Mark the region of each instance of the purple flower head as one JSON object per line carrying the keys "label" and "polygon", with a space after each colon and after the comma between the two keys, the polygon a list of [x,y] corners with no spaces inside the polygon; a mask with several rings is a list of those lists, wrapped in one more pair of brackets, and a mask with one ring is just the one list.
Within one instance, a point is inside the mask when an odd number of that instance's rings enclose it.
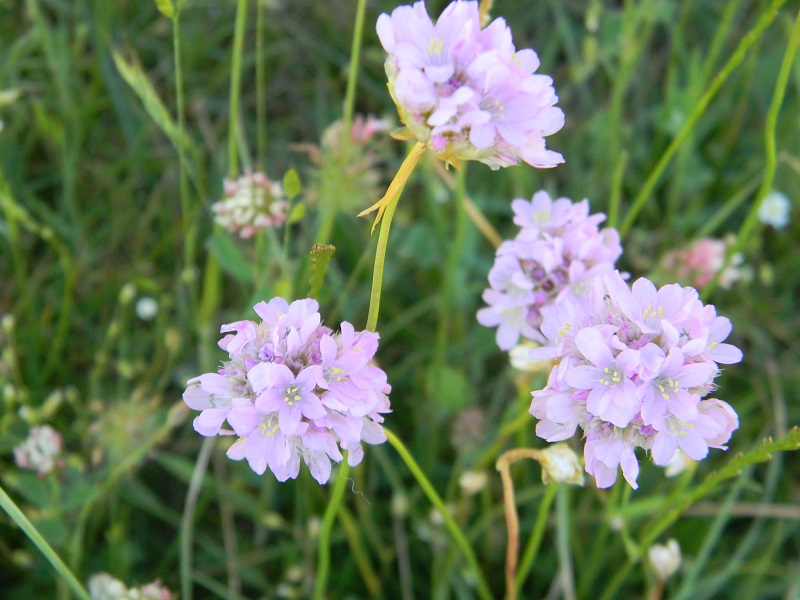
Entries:
{"label": "purple flower head", "polygon": [[[341,450],[348,450],[348,463],[355,467],[363,457],[362,443],[377,444],[386,440],[381,425],[384,414],[391,411],[388,396],[391,390],[384,372],[372,364],[378,345],[378,335],[371,332],[356,332],[350,323],[341,323],[341,332],[335,332],[322,325],[317,302],[308,298],[289,303],[279,297],[253,307],[262,321],[241,321],[221,327],[227,334],[219,344],[229,354],[218,373],[208,373],[190,380],[182,398],[189,407],[202,412],[194,421],[195,429],[203,436],[234,435],[238,438],[228,451],[229,459],[246,460],[255,472],[262,474],[268,469],[281,481],[297,477],[302,460],[322,485],[330,478],[331,461],[342,461]],[[222,429],[226,421],[231,430]]]}
{"label": "purple flower head", "polygon": [[549,344],[531,353],[534,358],[557,359],[545,388],[532,394],[531,414],[538,419],[536,434],[548,441],[559,441],[572,436],[579,426],[587,439],[584,452],[586,469],[601,487],[610,487],[616,480],[619,466],[629,484],[635,488],[639,469],[635,448],[651,451],[654,462],[664,466],[679,449],[695,461],[706,457],[709,447],[722,448],[738,425],[736,414],[728,404],[718,399],[701,399],[715,388],[714,380],[720,372],[717,363],[730,364],[741,360],[741,351],[724,342],[731,330],[729,321],[701,302],[693,289],[674,284],[657,289],[647,279],[639,279],[630,288],[617,271],[592,279],[586,302],[581,304],[569,300],[544,308],[541,330]]}
{"label": "purple flower head", "polygon": [[478,322],[487,327],[498,327],[496,339],[499,347],[506,352],[514,347],[521,337],[542,344],[547,342],[548,331],[542,330],[544,309],[566,299],[581,305],[587,302],[590,281],[596,276],[611,272],[622,251],[616,229],[599,230],[597,225],[605,219],[604,214],[590,215],[588,201],[574,203],[565,197],[553,201],[545,190],[534,194],[532,201],[517,199],[511,203],[515,214],[514,222],[522,228],[514,239],[506,241],[498,248],[495,263],[489,274],[489,287],[482,296],[488,306],[478,311]]}
{"label": "purple flower head", "polygon": [[535,73],[539,66],[538,58],[532,49],[516,50],[508,27],[503,19],[497,19],[482,31],[477,1],[455,0],[448,5],[435,23],[431,21],[423,1],[397,8],[390,14],[382,14],[377,21],[377,32],[382,45],[389,54],[385,66],[391,93],[403,122],[411,136],[426,144],[443,160],[457,165],[460,160],[478,160],[495,169],[516,164],[521,160],[538,168],[549,168],[563,162],[563,156],[545,148],[544,137],[558,131],[564,124],[564,113],[555,106],[557,99],[550,77]]}

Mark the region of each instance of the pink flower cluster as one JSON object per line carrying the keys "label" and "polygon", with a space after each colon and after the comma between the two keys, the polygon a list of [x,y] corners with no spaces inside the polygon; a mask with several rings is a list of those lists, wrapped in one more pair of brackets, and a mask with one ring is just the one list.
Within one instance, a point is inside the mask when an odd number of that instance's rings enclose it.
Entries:
{"label": "pink flower cluster", "polygon": [[[378,347],[378,334],[365,331],[356,333],[350,323],[343,322],[339,334],[322,325],[317,302],[311,299],[298,300],[289,304],[280,297],[255,305],[254,310],[261,319],[260,323],[246,320],[224,325],[220,331],[229,333],[218,344],[229,353],[229,358],[217,373],[207,373],[189,381],[183,399],[190,408],[202,411],[194,421],[194,429],[203,436],[234,433],[239,437],[226,454],[233,460],[246,459],[255,472],[262,475],[268,467],[281,482],[298,475],[301,457],[319,483],[324,484],[330,477],[332,461],[343,460],[339,448],[347,451],[350,466],[358,465],[364,456],[361,441],[375,445],[386,440],[382,427],[382,413],[390,412],[388,394],[390,390],[384,371],[370,363]],[[234,432],[221,430],[225,420]]]}
{"label": "pink flower cluster", "polygon": [[606,217],[601,214],[590,215],[587,199],[575,204],[565,197],[553,201],[545,190],[534,194],[532,201],[517,199],[511,203],[515,214],[514,222],[522,228],[515,239],[506,241],[498,248],[495,262],[489,274],[490,288],[484,291],[483,299],[489,306],[478,311],[477,319],[481,324],[488,327],[498,327],[496,338],[498,346],[503,350],[511,350],[521,337],[541,343],[546,341],[539,329],[542,323],[542,308],[567,298],[580,303],[587,295],[591,278],[613,271],[615,262],[622,252],[617,231],[611,227],[599,231],[598,226]]}
{"label": "pink flower cluster", "polygon": [[235,181],[226,178],[224,185],[225,198],[213,204],[212,208],[217,223],[231,232],[238,232],[241,238],[251,238],[257,231],[281,226],[285,222],[288,205],[281,183],[269,180],[263,173],[257,172],[253,173],[247,172]]}
{"label": "pink flower cluster", "polygon": [[[716,274],[723,268],[727,251],[733,241],[708,238],[701,238],[687,247],[675,250],[666,255],[663,261],[663,268],[680,281],[684,281],[696,288],[701,289],[710,283]],[[743,257],[738,253],[733,256],[733,260],[721,274],[719,281],[720,288],[728,289],[736,281],[746,276],[748,270],[741,265]]]}
{"label": "pink flower cluster", "polygon": [[550,345],[531,351],[532,358],[557,359],[544,390],[534,392],[530,412],[541,421],[536,426],[537,435],[551,442],[567,439],[580,427],[585,435],[585,469],[595,477],[598,487],[607,488],[615,482],[619,465],[627,482],[635,489],[639,469],[635,448],[649,450],[656,464],[666,466],[678,448],[695,461],[706,457],[709,447],[722,448],[738,425],[737,415],[726,402],[716,399],[701,399],[715,389],[714,380],[719,373],[718,364],[733,364],[743,359],[740,349],[724,342],[732,329],[728,318],[717,316],[714,306],[702,304],[695,289],[672,284],[657,289],[648,279],[640,278],[630,288],[617,271],[593,280],[587,305],[579,306],[569,300],[545,308],[542,329]]}
{"label": "pink flower cluster", "polygon": [[459,160],[478,160],[495,169],[517,164],[520,159],[535,167],[548,168],[564,162],[560,154],[546,149],[544,137],[559,131],[564,123],[564,113],[554,106],[558,100],[549,76],[534,73],[539,67],[538,57],[532,49],[515,50],[510,29],[502,18],[495,19],[486,29],[481,29],[478,2],[456,0],[445,9],[435,24],[431,21],[423,1],[396,8],[391,15],[382,14],[377,21],[377,33],[384,48],[389,54],[385,65],[391,93],[400,115],[411,136],[426,144],[443,160],[457,164]]}
{"label": "pink flower cluster", "polygon": [[16,465],[22,468],[37,471],[41,477],[53,471],[58,465],[63,465],[62,452],[63,444],[62,437],[48,424],[31,428],[28,438],[13,449]]}

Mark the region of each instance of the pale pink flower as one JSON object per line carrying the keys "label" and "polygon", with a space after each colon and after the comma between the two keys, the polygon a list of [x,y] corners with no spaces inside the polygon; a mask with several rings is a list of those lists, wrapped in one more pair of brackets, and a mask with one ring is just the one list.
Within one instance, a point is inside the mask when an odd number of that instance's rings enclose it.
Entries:
{"label": "pale pink flower", "polygon": [[382,14],[377,21],[377,33],[384,48],[389,54],[385,65],[391,93],[403,122],[412,137],[426,144],[443,160],[456,164],[461,160],[479,160],[494,169],[516,164],[521,160],[540,168],[553,167],[564,161],[560,154],[546,149],[544,138],[558,131],[564,124],[564,113],[555,106],[557,99],[550,77],[535,73],[539,66],[538,58],[532,49],[516,50],[508,27],[503,19],[497,19],[481,31],[477,1],[454,0],[445,8],[436,23],[432,23],[423,1],[394,9],[391,15]]}
{"label": "pale pink flower", "polygon": [[484,291],[483,298],[488,306],[478,311],[477,320],[486,327],[498,327],[496,341],[501,350],[509,351],[522,339],[543,343],[547,340],[541,333],[543,308],[568,298],[580,303],[585,299],[591,280],[601,274],[611,272],[622,250],[616,230],[608,228],[601,230],[597,227],[606,217],[601,214],[589,214],[588,200],[575,203],[566,198],[551,199],[546,191],[536,192],[531,201],[517,199],[512,202],[514,222],[522,228],[514,239],[503,242],[497,251],[495,262],[489,274],[490,288]]}
{"label": "pale pink flower", "polygon": [[706,457],[709,447],[722,448],[738,425],[736,414],[728,404],[718,399],[701,400],[715,388],[714,380],[719,373],[718,363],[729,364],[741,361],[741,350],[724,342],[731,330],[729,321],[701,302],[695,290],[674,284],[658,289],[646,279],[638,279],[630,288],[616,271],[593,280],[587,300],[580,306],[569,299],[543,309],[542,333],[552,344],[531,351],[531,359],[557,359],[544,390],[534,391],[530,412],[539,420],[535,433],[551,443],[571,437],[580,426],[586,439],[584,454],[586,471],[594,476],[598,487],[608,487],[616,481],[618,467],[634,489],[639,469],[635,448],[652,451],[653,461],[665,466],[679,449],[695,461]]}
{"label": "pale pink flower", "polygon": [[[348,463],[355,467],[363,458],[362,443],[375,444],[384,442],[386,438],[381,426],[384,414],[390,411],[388,396],[390,389],[384,371],[371,364],[378,347],[378,335],[371,332],[358,332],[347,322],[341,323],[341,333],[336,333],[322,325],[317,302],[311,299],[298,300],[290,304],[280,297],[254,306],[261,322],[241,321],[221,326],[225,336],[218,345],[228,352],[228,358],[217,373],[204,374],[189,381],[183,400],[192,408],[203,412],[195,419],[195,430],[206,436],[224,434],[238,436],[226,455],[233,460],[246,460],[255,473],[262,474],[268,469],[281,481],[298,476],[301,459],[321,484],[330,478],[331,463],[343,460],[340,449],[348,451]],[[233,431],[222,429],[225,420]]]}
{"label": "pale pink flower", "polygon": [[[699,289],[704,288],[724,266],[726,254],[732,242],[725,240],[709,238],[703,238],[684,248],[673,250],[664,257],[662,264],[664,269],[670,277]],[[731,262],[719,277],[719,286],[727,290],[735,282],[746,277],[748,273],[747,268],[742,265],[744,259],[742,255],[737,253],[733,257]]]}

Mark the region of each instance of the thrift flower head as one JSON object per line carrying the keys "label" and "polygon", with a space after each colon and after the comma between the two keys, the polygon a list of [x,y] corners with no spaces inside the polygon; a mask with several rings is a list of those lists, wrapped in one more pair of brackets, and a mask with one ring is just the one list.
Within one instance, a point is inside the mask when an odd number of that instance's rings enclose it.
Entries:
{"label": "thrift flower head", "polygon": [[546,341],[540,330],[543,308],[567,298],[580,303],[587,297],[591,278],[613,271],[615,262],[622,252],[617,231],[611,227],[599,231],[598,226],[606,217],[601,214],[589,215],[588,199],[575,204],[565,197],[553,201],[545,191],[540,191],[529,201],[518,199],[511,202],[515,215],[514,222],[522,228],[514,239],[503,243],[497,250],[495,262],[489,274],[490,288],[484,291],[483,299],[489,306],[478,311],[477,317],[482,326],[498,327],[496,338],[498,346],[505,351],[512,350],[521,337],[541,344]]}
{"label": "thrift flower head", "polygon": [[59,462],[62,449],[62,438],[49,424],[32,428],[27,439],[21,444],[14,448],[14,455],[17,466],[23,468],[37,471],[40,476],[46,475],[54,469]]}
{"label": "thrift flower head", "polygon": [[580,306],[568,299],[557,306],[545,307],[541,330],[552,344],[530,352],[534,358],[557,359],[544,390],[534,392],[530,412],[541,421],[536,426],[537,435],[553,443],[571,437],[579,427],[583,430],[585,469],[594,476],[598,487],[607,488],[615,482],[620,465],[625,478],[635,490],[639,469],[635,448],[648,450],[657,465],[667,465],[679,449],[694,461],[706,457],[709,447],[724,449],[732,431],[738,427],[738,419],[731,406],[719,399],[702,399],[715,389],[714,380],[719,373],[719,364],[733,364],[743,359],[740,349],[724,342],[732,329],[729,319],[717,316],[713,306],[702,304],[695,289],[673,284],[657,289],[648,279],[639,279],[629,288],[617,271],[593,280],[587,304]]}
{"label": "thrift flower head", "polygon": [[785,194],[777,191],[771,191],[764,199],[758,210],[757,216],[760,221],[766,225],[770,225],[776,229],[781,229],[787,226],[789,222],[791,209],[791,203]]}
{"label": "thrift flower head", "polygon": [[[715,275],[723,268],[727,251],[733,241],[715,239],[711,238],[702,238],[686,248],[675,250],[666,255],[663,261],[663,267],[674,279],[691,285],[696,288],[701,289],[710,283]],[[738,252],[732,258],[730,263],[720,276],[719,283],[722,288],[729,289],[732,284],[748,275],[748,270],[742,264],[744,257]]]}
{"label": "thrift flower head", "polygon": [[423,1],[396,8],[391,15],[382,14],[377,21],[377,33],[384,48],[389,54],[385,65],[390,92],[409,135],[430,147],[440,159],[457,165],[460,160],[478,160],[494,169],[516,164],[521,160],[535,167],[548,168],[563,162],[562,156],[545,148],[545,137],[558,131],[564,124],[564,113],[555,106],[557,99],[550,77],[536,73],[540,61],[532,49],[515,50],[511,32],[504,19],[498,18],[485,28],[481,29],[478,2],[457,0],[448,5],[435,24],[431,21]]}
{"label": "thrift flower head", "polygon": [[[255,472],[262,475],[268,467],[281,482],[297,476],[301,459],[307,464],[313,476],[322,484],[329,479],[332,461],[342,461],[341,450],[348,450],[348,463],[355,467],[363,458],[362,442],[377,444],[387,440],[381,426],[383,413],[390,412],[388,394],[390,390],[385,373],[371,363],[378,346],[378,334],[366,331],[358,332],[347,322],[341,323],[341,331],[336,333],[322,325],[317,302],[309,298],[290,303],[277,297],[253,307],[262,321],[241,321],[222,326],[222,331],[228,334],[218,344],[230,355],[218,372],[204,374],[189,381],[183,399],[190,408],[202,411],[194,421],[194,429],[202,435],[235,434],[238,438],[228,451],[229,458],[236,460],[246,459]],[[233,431],[222,429],[225,420]]]}
{"label": "thrift flower head", "polygon": [[224,183],[225,198],[213,204],[212,209],[216,214],[215,220],[218,224],[232,232],[238,232],[241,238],[251,238],[256,231],[277,227],[284,223],[288,206],[281,184],[268,179],[260,172],[252,173],[247,172],[235,181],[226,179]]}

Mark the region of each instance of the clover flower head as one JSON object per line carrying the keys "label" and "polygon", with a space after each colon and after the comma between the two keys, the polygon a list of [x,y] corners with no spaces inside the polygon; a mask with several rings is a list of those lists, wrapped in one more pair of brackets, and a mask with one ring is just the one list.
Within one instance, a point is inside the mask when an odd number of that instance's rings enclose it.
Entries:
{"label": "clover flower head", "polygon": [[784,194],[778,191],[772,190],[764,199],[758,210],[757,216],[760,221],[777,229],[781,229],[787,226],[790,220],[791,207],[791,203],[788,197]]}
{"label": "clover flower head", "polygon": [[263,173],[257,172],[253,173],[247,172],[235,181],[226,178],[224,185],[224,198],[212,205],[216,222],[229,231],[236,232],[243,238],[250,238],[259,230],[278,227],[285,222],[288,205],[281,183],[269,180]]}
{"label": "clover flower head", "polygon": [[498,346],[505,351],[511,350],[521,338],[542,344],[547,340],[540,331],[543,307],[568,298],[580,303],[586,298],[590,281],[595,277],[613,270],[615,262],[622,252],[618,233],[612,227],[601,230],[597,227],[606,217],[601,214],[590,215],[588,201],[575,203],[564,197],[553,201],[545,190],[535,193],[531,202],[521,199],[513,200],[512,205],[515,215],[514,222],[522,228],[514,239],[503,243],[498,249],[495,262],[489,274],[490,288],[484,291],[483,298],[488,306],[478,311],[477,317],[482,326],[498,327],[496,337]]}
{"label": "clover flower head", "polygon": [[564,113],[555,106],[557,99],[550,77],[536,73],[540,61],[532,49],[516,50],[509,28],[501,17],[482,29],[477,1],[455,0],[448,5],[435,23],[431,21],[423,0],[409,6],[398,6],[391,14],[382,14],[377,21],[377,32],[382,45],[389,55],[385,64],[390,92],[409,136],[428,145],[441,160],[457,165],[462,160],[477,160],[495,169],[516,164],[521,160],[537,168],[551,168],[564,161],[561,155],[545,148],[545,137],[558,131],[564,124]]}
{"label": "clover flower head", "polygon": [[[253,307],[262,321],[241,321],[221,326],[226,335],[218,345],[229,353],[219,372],[204,374],[189,381],[183,399],[190,408],[201,411],[194,421],[194,429],[203,436],[234,435],[238,438],[228,451],[228,457],[234,460],[246,459],[255,472],[262,474],[269,468],[280,481],[298,476],[301,458],[321,485],[329,480],[332,461],[342,461],[341,449],[348,451],[348,462],[353,467],[363,459],[362,442],[377,444],[387,440],[382,428],[383,414],[391,411],[388,396],[390,389],[384,372],[371,363],[378,347],[378,334],[366,331],[356,332],[351,324],[343,322],[338,333],[322,325],[317,302],[311,299],[298,300],[291,303],[277,297]],[[232,430],[223,429],[225,421]]]}
{"label": "clover flower head", "polygon": [[579,307],[571,299],[543,309],[542,331],[551,344],[530,352],[533,358],[556,358],[545,389],[534,392],[530,411],[538,420],[536,434],[552,443],[569,438],[581,427],[585,440],[584,455],[586,471],[594,476],[598,487],[609,487],[615,482],[619,466],[627,482],[635,489],[639,469],[635,448],[649,450],[656,465],[667,465],[679,450],[693,460],[705,458],[709,448],[722,448],[739,424],[735,411],[723,400],[703,398],[713,391],[720,364],[735,364],[743,358],[740,349],[724,342],[732,329],[728,318],[717,316],[713,306],[702,304],[695,289],[672,284],[657,289],[648,279],[640,278],[629,287],[617,271],[593,279],[588,301]]}
{"label": "clover flower head", "polygon": [[14,448],[14,455],[17,466],[27,469],[37,471],[40,476],[48,474],[59,464],[63,445],[61,436],[49,425],[43,425],[32,428],[26,440]]}

